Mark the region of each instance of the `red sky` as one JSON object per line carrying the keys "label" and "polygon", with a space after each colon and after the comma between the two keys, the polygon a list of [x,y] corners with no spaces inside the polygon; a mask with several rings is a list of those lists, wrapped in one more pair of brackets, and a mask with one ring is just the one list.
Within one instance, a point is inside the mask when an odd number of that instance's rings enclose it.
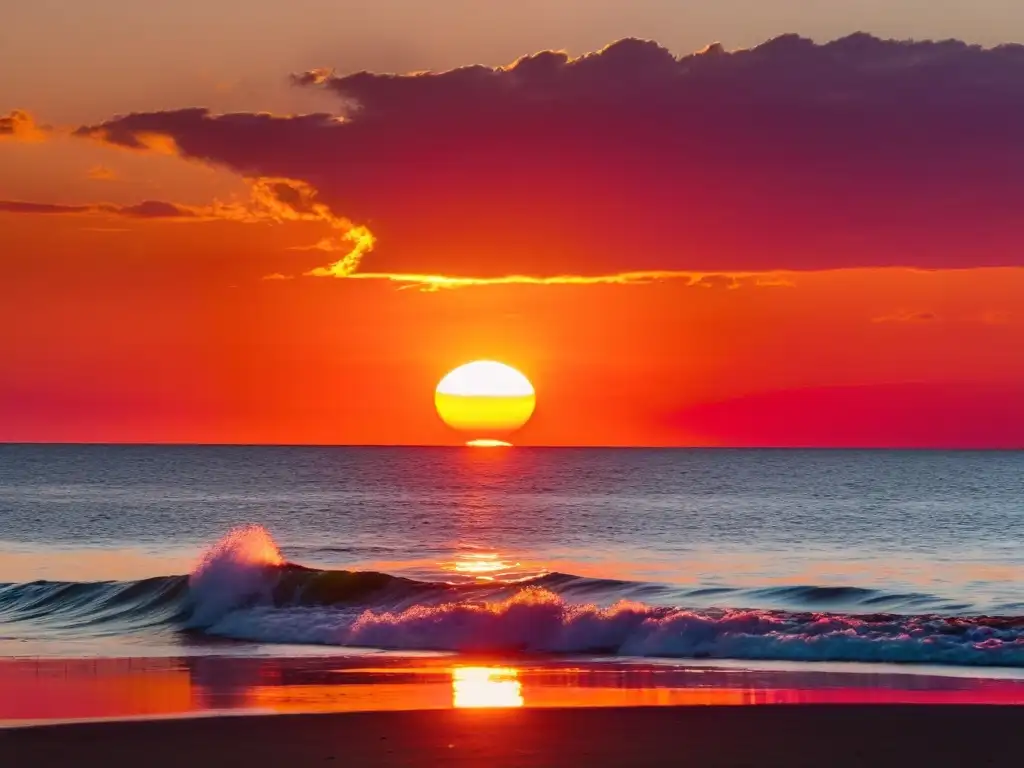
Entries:
{"label": "red sky", "polygon": [[299,73],[291,88],[315,94],[323,114],[207,111],[150,93],[146,112],[55,123],[27,108],[0,120],[0,440],[25,441],[426,444],[459,442],[433,412],[433,387],[449,368],[476,358],[501,359],[528,374],[538,392],[538,411],[514,442],[545,445],[698,445],[1024,447],[1024,255],[1019,215],[1024,171],[1024,54],[1015,49],[884,42],[861,36],[826,45],[786,37],[750,50],[679,58],[656,44],[629,40],[581,59],[545,52],[499,70],[481,66],[417,76]]}

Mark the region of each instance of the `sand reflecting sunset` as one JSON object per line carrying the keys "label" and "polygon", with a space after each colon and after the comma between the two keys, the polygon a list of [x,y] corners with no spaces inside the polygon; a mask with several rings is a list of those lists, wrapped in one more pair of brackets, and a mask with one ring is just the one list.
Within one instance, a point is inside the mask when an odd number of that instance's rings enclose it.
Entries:
{"label": "sand reflecting sunset", "polygon": [[518,678],[519,673],[517,669],[509,667],[456,667],[452,671],[453,706],[457,708],[503,708],[523,706],[522,684]]}

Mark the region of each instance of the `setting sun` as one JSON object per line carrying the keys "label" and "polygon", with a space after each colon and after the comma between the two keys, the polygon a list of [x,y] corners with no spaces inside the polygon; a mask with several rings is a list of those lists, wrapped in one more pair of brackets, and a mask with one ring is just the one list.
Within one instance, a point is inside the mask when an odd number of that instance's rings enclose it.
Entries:
{"label": "setting sun", "polygon": [[517,430],[529,421],[535,408],[535,390],[526,376],[510,366],[494,361],[477,361],[455,368],[441,380],[435,391],[435,405],[442,420],[452,428],[468,434],[472,445],[499,445],[505,443],[496,439]]}

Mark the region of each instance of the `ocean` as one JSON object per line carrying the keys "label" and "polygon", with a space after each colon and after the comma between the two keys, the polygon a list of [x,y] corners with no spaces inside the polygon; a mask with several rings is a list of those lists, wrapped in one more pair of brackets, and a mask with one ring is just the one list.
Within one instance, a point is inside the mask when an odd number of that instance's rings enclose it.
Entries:
{"label": "ocean", "polygon": [[1024,452],[943,452],[822,450],[653,450],[635,449],[0,445],[0,656],[32,658],[250,656],[400,652],[511,653],[560,658],[788,662],[832,662],[1024,669]]}

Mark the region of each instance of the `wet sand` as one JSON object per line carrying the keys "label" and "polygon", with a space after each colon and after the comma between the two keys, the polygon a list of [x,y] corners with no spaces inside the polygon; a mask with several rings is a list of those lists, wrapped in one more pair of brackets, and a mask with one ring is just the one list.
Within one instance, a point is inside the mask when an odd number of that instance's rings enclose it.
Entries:
{"label": "wet sand", "polygon": [[47,768],[59,766],[151,767],[176,766],[354,766],[378,767],[483,766],[487,768],[559,766],[806,766],[999,766],[1020,764],[1024,756],[1024,707],[988,706],[792,705],[765,707],[683,707],[647,708],[449,710],[311,715],[244,716],[152,721],[53,725],[0,730],[0,754],[4,766]]}
{"label": "wet sand", "polygon": [[0,660],[0,726],[45,722],[233,714],[301,714],[494,707],[520,708],[636,707],[641,706],[849,704],[910,705],[1024,704],[1024,678],[983,678],[980,670],[946,670],[941,674],[888,667],[807,665],[801,668],[781,669],[638,663],[599,663],[568,659],[439,657],[412,658],[378,655],[370,657],[254,658],[204,657],[133,659]]}

